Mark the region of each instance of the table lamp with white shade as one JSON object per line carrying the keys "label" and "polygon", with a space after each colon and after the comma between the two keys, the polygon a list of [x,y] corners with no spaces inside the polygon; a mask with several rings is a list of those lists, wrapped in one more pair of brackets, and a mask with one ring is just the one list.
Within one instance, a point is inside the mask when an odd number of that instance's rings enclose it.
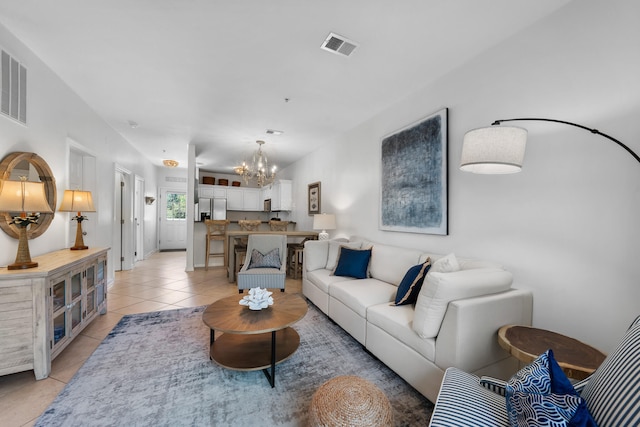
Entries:
{"label": "table lamp with white shade", "polygon": [[74,190],[65,190],[62,202],[58,210],[62,212],[77,212],[77,215],[71,219],[77,221],[77,226],[75,242],[74,246],[69,249],[73,250],[81,250],[88,249],[83,240],[82,221],[88,218],[82,215],[82,212],[95,212],[91,193],[90,191]]}
{"label": "table lamp with white shade", "polygon": [[31,260],[28,243],[27,230],[28,226],[36,223],[41,213],[48,213],[52,212],[46,198],[44,184],[40,182],[31,182],[26,180],[26,177],[21,177],[20,181],[0,180],[0,211],[7,212],[19,212],[19,215],[14,217],[11,222],[17,226],[19,230],[19,243],[16,258],[14,263],[7,266],[9,270],[27,269],[37,267],[38,263]]}
{"label": "table lamp with white shade", "polygon": [[336,229],[336,223],[335,214],[329,214],[323,213],[314,215],[313,229],[318,230],[323,230],[319,233],[318,238],[320,240],[329,240],[329,235],[325,230],[331,230]]}

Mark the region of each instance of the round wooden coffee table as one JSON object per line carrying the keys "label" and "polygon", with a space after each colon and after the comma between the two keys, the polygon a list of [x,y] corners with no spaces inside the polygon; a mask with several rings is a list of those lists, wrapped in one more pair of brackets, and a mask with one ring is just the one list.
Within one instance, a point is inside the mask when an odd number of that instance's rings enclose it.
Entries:
{"label": "round wooden coffee table", "polygon": [[579,380],[586,378],[597,369],[604,360],[606,356],[596,349],[575,339],[551,331],[525,326],[507,325],[500,328],[498,332],[498,341],[501,347],[508,351],[513,356],[525,363],[530,363],[547,350],[552,349],[556,360],[567,376],[574,379]]}
{"label": "round wooden coffee table", "polygon": [[[290,326],[304,317],[307,311],[307,304],[303,297],[298,294],[273,293],[274,304],[268,308],[258,311],[251,310],[247,307],[239,304],[241,297],[233,296],[221,299],[208,306],[203,313],[203,321],[210,329],[210,358],[223,367],[242,371],[262,370],[269,381],[271,387],[275,387],[275,365],[287,359],[297,350],[300,340],[298,333]],[[217,340],[213,337],[216,330],[223,333]]]}

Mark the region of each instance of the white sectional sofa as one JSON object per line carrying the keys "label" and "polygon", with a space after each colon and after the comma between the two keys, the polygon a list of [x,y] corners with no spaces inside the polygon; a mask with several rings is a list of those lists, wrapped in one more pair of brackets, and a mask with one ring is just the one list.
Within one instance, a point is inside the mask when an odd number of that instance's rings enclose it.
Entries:
{"label": "white sectional sofa", "polygon": [[[530,325],[532,313],[532,294],[528,291],[511,288],[512,276],[498,264],[480,260],[457,260],[458,271],[446,272],[433,271],[428,273],[416,304],[393,306],[398,286],[409,269],[430,259],[434,267],[437,260],[446,261],[441,254],[435,254],[358,239],[348,241],[306,241],[303,265],[302,293],[315,305],[357,340],[368,350],[430,400],[435,403],[445,370],[449,367],[456,367],[475,374],[507,379],[518,369],[518,362],[509,356],[497,343],[497,329],[506,324]],[[367,278],[360,279],[332,274],[338,260],[341,246],[356,249],[372,249]],[[415,305],[419,307],[414,323]]]}

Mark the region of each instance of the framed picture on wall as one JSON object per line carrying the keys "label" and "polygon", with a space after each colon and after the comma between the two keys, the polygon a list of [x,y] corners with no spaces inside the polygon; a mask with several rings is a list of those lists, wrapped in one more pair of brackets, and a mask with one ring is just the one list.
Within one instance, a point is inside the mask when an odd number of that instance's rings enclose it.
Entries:
{"label": "framed picture on wall", "polygon": [[383,230],[443,235],[448,235],[448,209],[447,166],[448,152],[447,109],[445,108],[415,123],[409,125],[383,138],[381,144],[381,172],[379,229]]}
{"label": "framed picture on wall", "polygon": [[308,185],[308,215],[321,214],[321,182],[316,182]]}

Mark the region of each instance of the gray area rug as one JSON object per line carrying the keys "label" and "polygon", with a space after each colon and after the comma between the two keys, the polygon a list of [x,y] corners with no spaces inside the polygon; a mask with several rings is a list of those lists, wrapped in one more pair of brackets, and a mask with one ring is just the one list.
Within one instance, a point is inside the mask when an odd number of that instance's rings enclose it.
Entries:
{"label": "gray area rug", "polygon": [[202,322],[202,307],[125,316],[107,337],[38,420],[35,426],[306,426],[308,421],[307,414],[312,395],[321,384],[337,375],[358,375],[376,384],[388,397],[393,407],[395,424],[399,426],[427,425],[434,405],[364,349],[361,345],[310,304],[308,314],[294,326],[302,339],[296,354],[276,366],[276,386],[272,389],[262,371],[241,372],[225,369],[210,361],[208,355],[209,330]]}

